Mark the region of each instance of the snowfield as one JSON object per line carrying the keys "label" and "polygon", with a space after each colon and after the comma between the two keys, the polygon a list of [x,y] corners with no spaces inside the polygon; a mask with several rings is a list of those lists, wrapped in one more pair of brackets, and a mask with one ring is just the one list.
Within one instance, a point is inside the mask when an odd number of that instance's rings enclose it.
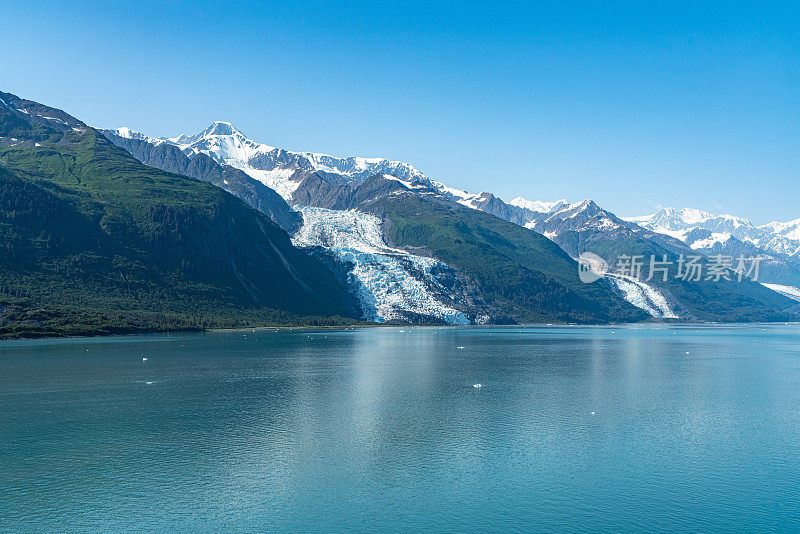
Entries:
{"label": "snowfield", "polygon": [[446,290],[438,281],[432,271],[437,267],[448,267],[435,259],[412,255],[402,250],[389,248],[384,242],[379,219],[374,216],[354,211],[343,211],[304,207],[299,209],[303,216],[304,224],[293,237],[293,243],[297,246],[323,246],[343,261],[352,262],[354,267],[351,273],[366,319],[381,322],[396,319],[402,320],[417,314],[435,318],[449,324],[464,325],[470,322],[465,314],[440,302],[434,294],[447,294]]}
{"label": "snowfield", "polygon": [[690,245],[694,250],[703,250],[711,248],[717,243],[724,243],[732,237],[765,249],[772,252],[794,256],[800,256],[800,219],[786,222],[773,222],[760,226],[756,226],[746,219],[726,214],[711,214],[697,209],[689,208],[678,209],[672,208],[662,208],[651,215],[622,218],[654,231],[671,236],[686,242],[689,234],[696,229],[704,229],[712,232],[711,238],[696,241]]}
{"label": "snowfield", "polygon": [[671,309],[665,297],[654,287],[633,278],[616,275],[607,275],[622,292],[626,300],[635,306],[646,311],[652,316],[656,318],[668,318],[677,319],[678,317]]}
{"label": "snowfield", "polygon": [[786,285],[766,283],[762,283],[762,285],[785,296],[794,300],[800,301],[800,288],[795,287]]}
{"label": "snowfield", "polygon": [[[203,153],[220,163],[239,169],[273,189],[290,202],[294,192],[300,184],[295,174],[297,170],[316,171],[337,174],[348,179],[362,180],[379,173],[391,175],[405,184],[420,182],[428,184],[428,177],[409,164],[384,158],[338,157],[325,154],[284,150],[249,139],[229,122],[215,121],[202,132],[192,135],[182,135],[170,138],[153,138],[124,127],[113,130],[121,137],[145,140],[155,145],[166,143],[176,146],[187,155]],[[425,187],[411,184],[409,188]]]}
{"label": "snowfield", "polygon": [[[627,228],[589,199],[571,204],[564,199],[553,201],[533,201],[518,196],[506,204],[489,192],[474,194],[430,179],[410,164],[384,158],[338,157],[320,153],[291,151],[264,144],[248,138],[229,122],[216,121],[200,133],[169,138],[152,138],[127,128],[119,128],[115,132],[122,137],[145,140],[155,145],[166,143],[176,146],[186,154],[206,154],[220,163],[235,167],[274,190],[291,205],[295,194],[302,181],[314,171],[341,177],[337,183],[355,183],[377,174],[402,184],[409,190],[421,195],[438,195],[473,209],[483,210],[557,240],[565,231],[594,230],[614,236],[614,232],[625,232]],[[416,321],[427,316],[451,324],[469,324],[468,316],[454,308],[456,298],[440,281],[443,272],[450,276],[453,270],[436,260],[389,247],[383,240],[380,221],[371,215],[358,212],[295,207],[304,217],[304,224],[292,239],[297,246],[323,246],[340,259],[352,263],[351,280],[368,319],[377,321],[404,320]],[[702,254],[718,248],[738,246],[737,240],[777,253],[800,257],[800,219],[757,226],[743,218],[722,214],[713,214],[694,208],[662,208],[650,215],[622,218],[648,230],[676,238]],[[626,300],[657,318],[678,318],[660,289],[641,281],[627,277],[609,276]],[[764,283],[768,288],[800,301],[800,288]]]}

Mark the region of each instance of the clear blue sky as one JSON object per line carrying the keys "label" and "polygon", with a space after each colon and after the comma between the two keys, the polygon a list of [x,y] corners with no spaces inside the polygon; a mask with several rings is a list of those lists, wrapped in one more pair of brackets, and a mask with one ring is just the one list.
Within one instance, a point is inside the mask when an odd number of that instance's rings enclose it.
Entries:
{"label": "clear blue sky", "polygon": [[229,120],[251,137],[274,146],[344,155],[384,156],[410,162],[430,176],[471,191],[490,190],[507,199],[520,195],[533,199],[592,199],[621,215],[643,214],[661,205],[691,206],[749,217],[758,223],[800,217],[800,13],[797,4],[716,2],[697,6],[675,2],[509,4],[359,2],[337,5],[302,3],[196,3],[128,2],[5,3],[0,27],[6,52],[0,56],[0,89],[62,108],[96,127],[128,126],[156,136],[198,131],[213,120]]}

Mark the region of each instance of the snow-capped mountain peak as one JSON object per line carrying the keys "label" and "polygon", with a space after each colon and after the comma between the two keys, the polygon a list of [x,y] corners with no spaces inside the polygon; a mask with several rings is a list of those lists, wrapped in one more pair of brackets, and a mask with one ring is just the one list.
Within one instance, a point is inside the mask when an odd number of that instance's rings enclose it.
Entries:
{"label": "snow-capped mountain peak", "polygon": [[770,222],[758,228],[768,229],[789,239],[800,240],[800,218],[786,222]]}
{"label": "snow-capped mountain peak", "polygon": [[109,130],[120,137],[127,139],[134,139],[144,141],[154,145],[162,144],[164,140],[160,138],[156,138],[148,136],[147,135],[127,127],[121,127]]}
{"label": "snow-capped mountain peak", "polygon": [[236,129],[234,127],[231,122],[219,121],[215,121],[208,127],[204,131],[202,135],[205,137],[215,135],[233,135],[238,134],[244,137],[244,135]]}
{"label": "snow-capped mountain peak", "polygon": [[[322,171],[362,179],[375,174],[391,174],[407,180],[428,180],[425,175],[409,164],[384,158],[368,158],[352,156],[339,157],[321,153],[292,151],[278,148],[249,139],[229,122],[215,121],[198,136],[183,136],[169,140],[193,150],[208,151],[210,156],[224,159],[231,165],[239,167],[252,166],[257,169],[264,165],[253,161],[259,154],[275,153],[275,155],[285,154],[291,160],[295,167],[307,167],[315,171]],[[282,166],[280,162],[276,162],[276,166]]]}
{"label": "snow-capped mountain peak", "polygon": [[[715,243],[723,243],[733,237],[740,241],[760,247],[772,252],[791,255],[800,255],[800,219],[787,222],[774,222],[760,226],[756,226],[746,219],[726,214],[713,214],[694,208],[661,208],[653,214],[635,217],[626,217],[625,220],[632,222],[656,232],[672,236],[685,242],[696,249],[708,248]],[[698,229],[710,234],[695,243],[694,238],[704,234]]]}
{"label": "snow-capped mountain peak", "polygon": [[440,182],[432,182],[435,189],[439,191],[444,197],[470,208],[478,210],[484,210],[485,204],[496,198],[493,194],[488,192],[474,193],[469,193],[465,191],[450,187]]}
{"label": "snow-capped mountain peak", "polygon": [[309,174],[316,172],[339,176],[341,181],[360,181],[376,174],[386,174],[411,183],[420,182],[429,186],[430,179],[410,164],[385,158],[339,157],[321,153],[291,151],[261,143],[249,138],[229,122],[215,121],[198,134],[186,134],[168,138],[151,138],[127,128],[119,128],[113,131],[120,137],[142,139],[154,144],[168,143],[178,147],[187,155],[200,153],[210,156],[218,162],[241,170],[275,190],[289,201],[302,180]]}
{"label": "snow-capped mountain peak", "polygon": [[509,202],[508,204],[533,211],[539,213],[549,213],[568,205],[567,199],[562,199],[555,201],[533,201],[520,197],[516,197]]}
{"label": "snow-capped mountain peak", "polygon": [[651,226],[669,230],[682,230],[690,226],[719,225],[724,225],[732,229],[740,227],[755,227],[748,220],[728,214],[713,214],[699,209],[687,207],[680,209],[668,207],[660,209],[654,213],[649,215],[633,217],[625,217],[626,220],[645,226]]}
{"label": "snow-capped mountain peak", "polygon": [[123,138],[129,139],[138,138],[141,136],[144,137],[139,133],[134,131],[127,127],[121,127],[113,130],[116,134]]}
{"label": "snow-capped mountain peak", "polygon": [[[714,216],[705,211],[693,208],[686,207],[680,210],[671,209],[670,213],[675,213],[683,221],[688,224],[699,223],[713,218]],[[721,216],[725,218],[729,216]]]}

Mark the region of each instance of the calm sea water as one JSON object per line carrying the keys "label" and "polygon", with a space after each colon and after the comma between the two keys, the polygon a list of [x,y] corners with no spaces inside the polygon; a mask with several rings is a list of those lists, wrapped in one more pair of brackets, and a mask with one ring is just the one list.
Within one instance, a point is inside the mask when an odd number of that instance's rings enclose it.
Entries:
{"label": "calm sea water", "polygon": [[0,531],[384,531],[655,531],[800,531],[800,327],[783,325],[723,327],[507,328],[386,328],[316,331],[236,332],[0,343]]}

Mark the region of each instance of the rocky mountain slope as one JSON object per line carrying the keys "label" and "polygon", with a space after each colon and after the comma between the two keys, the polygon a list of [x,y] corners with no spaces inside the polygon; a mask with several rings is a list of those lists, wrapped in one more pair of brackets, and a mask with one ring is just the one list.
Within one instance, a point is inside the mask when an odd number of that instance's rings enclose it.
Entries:
{"label": "rocky mountain slope", "polygon": [[[574,258],[587,251],[600,255],[613,268],[621,256],[641,256],[647,262],[653,257],[672,264],[666,281],[661,277],[644,280],[616,277],[611,279],[629,300],[655,317],[669,318],[676,315],[683,319],[709,321],[765,321],[788,320],[796,316],[795,306],[783,298],[776,298],[774,288],[762,287],[749,281],[733,282],[726,280],[676,280],[679,257],[703,255],[700,264],[706,269],[710,261],[705,257],[718,252],[714,250],[697,250],[676,237],[658,232],[618,217],[589,200],[570,204],[563,200],[552,202],[532,202],[518,197],[513,204],[506,203],[490,193],[472,194],[438,185],[438,189],[446,196],[464,205],[490,213],[543,234],[554,241]],[[800,272],[790,263],[769,256],[761,264],[766,280],[775,283],[792,281]],[[759,250],[747,250],[755,255]]]}
{"label": "rocky mountain slope", "polygon": [[92,128],[60,110],[0,92],[0,335],[52,335],[271,324],[338,323],[334,315],[356,317],[359,311],[346,287],[322,261],[292,245],[288,235],[267,217],[244,204],[240,199],[209,183],[145,166]]}
{"label": "rocky mountain slope", "polygon": [[760,226],[756,226],[746,219],[730,215],[716,215],[692,208],[677,209],[673,208],[662,208],[651,215],[626,218],[627,220],[660,233],[670,235],[683,241],[696,249],[708,249],[716,243],[723,243],[732,238],[759,248],[768,252],[782,255],[800,257],[800,219],[787,222],[773,222]]}
{"label": "rocky mountain slope", "polygon": [[302,221],[301,216],[289,207],[285,200],[272,189],[237,168],[222,164],[202,152],[193,152],[185,153],[173,144],[160,142],[154,143],[144,136],[135,134],[125,127],[115,130],[100,130],[106,138],[127,151],[144,164],[163,170],[207,181],[241,198],[251,206],[265,214],[285,230],[291,233],[298,229]]}
{"label": "rocky mountain slope", "polygon": [[[476,304],[481,292],[463,266],[444,259],[444,250],[434,251],[427,243],[392,242],[393,214],[401,210],[396,197],[413,206],[422,201],[419,217],[429,217],[433,206],[449,206],[449,211],[461,214],[465,209],[484,212],[547,237],[573,258],[588,250],[597,252],[612,263],[619,254],[665,255],[674,263],[681,254],[696,254],[695,250],[679,238],[620,218],[589,201],[571,204],[566,201],[540,202],[519,198],[507,203],[490,193],[470,194],[432,180],[410,165],[381,158],[336,157],[306,152],[288,151],[253,141],[227,123],[217,122],[198,134],[158,139],[138,135],[155,145],[175,146],[188,156],[206,155],[221,164],[240,169],[278,192],[293,206],[323,208],[327,210],[353,210],[378,216],[387,241],[395,248],[415,247],[471,281],[460,286],[474,289],[468,299],[464,293],[446,304],[446,299],[438,301],[442,309],[459,309],[474,321],[478,317],[490,317],[490,321],[531,320],[521,309],[490,305],[481,311]],[[621,277],[610,277],[609,282],[620,296],[656,317],[719,321],[785,320],[795,317],[791,301],[771,289],[748,282],[734,284],[699,281],[647,281]],[[777,277],[768,276],[771,283],[793,282],[792,271],[776,260],[767,264],[767,272],[780,273]],[[375,278],[373,274],[362,274],[361,287],[375,287],[366,282]],[[334,228],[341,222],[333,212],[326,212]],[[361,246],[362,251],[370,249],[371,245],[365,241]],[[373,294],[373,298],[382,301],[389,297]],[[438,229],[429,227],[426,231],[433,236]],[[318,220],[314,220],[315,229],[325,225]],[[458,300],[472,304],[459,307]],[[488,219],[482,219],[479,225],[488,225]],[[404,276],[417,276],[408,270]],[[413,313],[407,305],[404,313]],[[372,258],[373,266],[381,262]],[[433,291],[441,296],[440,287]],[[395,312],[384,312],[388,318]],[[419,255],[413,248],[407,251]]]}
{"label": "rocky mountain slope", "polygon": [[[391,229],[398,225],[389,215],[399,211],[403,202],[412,203],[416,197],[435,197],[435,203],[423,202],[424,212],[431,212],[439,204],[448,205],[448,217],[434,219],[438,224],[454,226],[459,216],[475,217],[476,213],[442,197],[431,181],[412,166],[382,158],[338,158],[314,153],[286,151],[252,141],[226,123],[216,122],[199,134],[157,139],[134,133],[129,134],[147,140],[154,146],[166,144],[180,148],[184,154],[204,154],[223,164],[240,169],[278,191],[294,206],[355,211],[378,217],[378,226],[389,240],[388,249],[401,249],[417,260],[396,263],[404,266],[396,272],[397,289],[416,286],[411,280],[424,281],[429,305],[421,306],[408,297],[400,298],[381,288],[379,272],[385,272],[386,253],[376,250],[369,237],[361,236],[361,243],[344,251],[329,247],[339,258],[353,260],[356,292],[363,295],[364,288],[371,288],[371,299],[376,302],[366,311],[381,310],[373,317],[381,321],[411,316],[421,320],[461,321],[461,314],[470,321],[498,323],[540,321],[599,322],[639,320],[647,316],[628,304],[605,283],[593,287],[581,285],[577,277],[577,264],[551,243],[531,232],[518,232],[515,226],[502,222],[503,231],[514,233],[513,239],[522,240],[530,250],[527,258],[514,258],[509,249],[499,253],[499,242],[487,240],[482,250],[469,255],[454,252],[469,249],[463,244],[471,242],[453,235],[445,250],[391,241]],[[319,243],[309,234],[319,234],[323,225],[317,219],[306,222],[316,228],[313,232],[302,229],[295,236],[296,243]],[[334,213],[304,211],[319,218],[324,213],[331,227],[324,230],[329,236],[337,232],[343,220]],[[490,233],[484,227],[499,224],[495,219],[483,217],[468,232]],[[435,276],[429,276],[418,265],[423,257],[435,264]],[[473,259],[483,257],[488,266],[478,270]],[[389,197],[404,197],[402,202],[388,202]],[[431,232],[442,230],[431,226]]]}

